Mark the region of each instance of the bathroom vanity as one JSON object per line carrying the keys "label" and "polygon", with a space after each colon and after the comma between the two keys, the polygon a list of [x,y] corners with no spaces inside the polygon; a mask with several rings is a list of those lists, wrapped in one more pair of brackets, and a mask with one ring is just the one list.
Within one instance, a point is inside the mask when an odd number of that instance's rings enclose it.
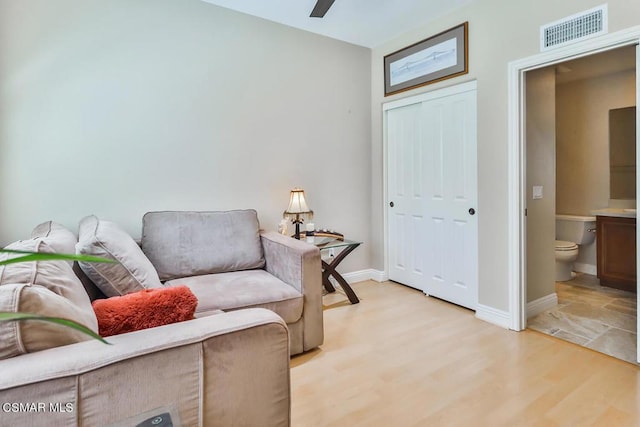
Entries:
{"label": "bathroom vanity", "polygon": [[637,287],[636,266],[636,214],[635,209],[617,209],[610,208],[592,212],[596,217],[597,272],[601,285],[629,291],[636,292]]}

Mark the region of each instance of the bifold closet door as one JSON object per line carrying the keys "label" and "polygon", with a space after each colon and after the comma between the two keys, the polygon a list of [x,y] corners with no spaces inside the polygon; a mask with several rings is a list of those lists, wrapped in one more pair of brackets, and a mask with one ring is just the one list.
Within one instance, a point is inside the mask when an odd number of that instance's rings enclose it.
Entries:
{"label": "bifold closet door", "polygon": [[452,88],[424,95],[420,102],[387,110],[387,134],[388,254],[390,279],[419,289],[428,294],[474,310],[477,305],[477,282],[478,258],[477,229],[478,221],[477,206],[476,91],[474,86],[462,85],[459,92]]}

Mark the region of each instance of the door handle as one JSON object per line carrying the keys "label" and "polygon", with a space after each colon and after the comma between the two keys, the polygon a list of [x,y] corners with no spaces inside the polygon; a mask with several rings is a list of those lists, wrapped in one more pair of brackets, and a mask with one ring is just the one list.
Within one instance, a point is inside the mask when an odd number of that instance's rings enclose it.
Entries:
{"label": "door handle", "polygon": [[392,209],[394,207],[394,203],[392,200],[389,204],[389,205]]}
{"label": "door handle", "polygon": [[470,215],[474,215],[476,211],[475,210],[474,208],[470,208],[468,211]]}

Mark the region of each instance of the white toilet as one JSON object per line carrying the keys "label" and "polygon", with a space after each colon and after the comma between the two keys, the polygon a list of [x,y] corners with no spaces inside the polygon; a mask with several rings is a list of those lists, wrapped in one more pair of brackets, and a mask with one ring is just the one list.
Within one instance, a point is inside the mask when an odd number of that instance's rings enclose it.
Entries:
{"label": "white toilet", "polygon": [[556,270],[556,281],[567,281],[572,279],[576,275],[572,272],[574,262],[577,258],[579,251],[579,245],[587,245],[593,243],[595,239],[596,218],[590,216],[556,215],[556,235],[555,248]]}

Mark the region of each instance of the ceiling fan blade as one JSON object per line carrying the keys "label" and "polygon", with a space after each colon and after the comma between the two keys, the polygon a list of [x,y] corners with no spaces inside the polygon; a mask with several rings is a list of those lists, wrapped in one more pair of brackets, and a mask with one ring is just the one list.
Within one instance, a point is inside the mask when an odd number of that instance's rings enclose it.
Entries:
{"label": "ceiling fan blade", "polygon": [[311,13],[310,17],[316,17],[320,18],[324,17],[327,12],[334,2],[336,0],[318,0],[312,12]]}

